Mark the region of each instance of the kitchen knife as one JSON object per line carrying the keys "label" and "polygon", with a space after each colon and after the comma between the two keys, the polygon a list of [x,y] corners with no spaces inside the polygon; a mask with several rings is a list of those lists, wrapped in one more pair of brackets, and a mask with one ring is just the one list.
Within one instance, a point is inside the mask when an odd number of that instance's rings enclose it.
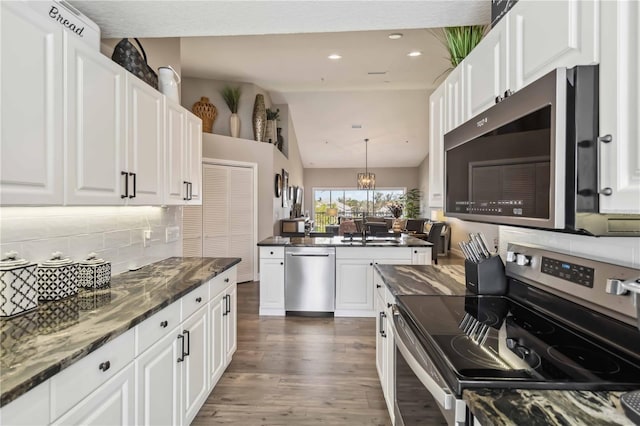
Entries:
{"label": "kitchen knife", "polygon": [[482,233],[477,233],[477,236],[483,250],[484,253],[485,251],[486,256],[489,257],[491,256],[490,250],[488,248],[488,244],[487,246],[486,241]]}
{"label": "kitchen knife", "polygon": [[479,263],[483,256],[481,256],[480,251],[475,245],[475,242],[471,240],[471,241],[468,242],[468,247],[469,247]]}
{"label": "kitchen knife", "polygon": [[480,261],[480,257],[479,256],[475,251],[470,243],[471,242],[464,242],[465,246],[470,254],[472,262],[477,263]]}
{"label": "kitchen knife", "polygon": [[474,239],[483,256],[483,257],[487,259],[491,257],[491,256],[486,246],[482,240],[479,233],[474,235]]}
{"label": "kitchen knife", "polygon": [[467,251],[462,241],[461,240],[458,244],[461,249],[466,260],[471,260]]}

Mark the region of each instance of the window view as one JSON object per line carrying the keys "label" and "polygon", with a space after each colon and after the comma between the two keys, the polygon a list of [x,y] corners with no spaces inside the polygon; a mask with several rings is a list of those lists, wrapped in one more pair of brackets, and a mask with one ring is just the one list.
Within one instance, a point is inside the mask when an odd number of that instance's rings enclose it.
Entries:
{"label": "window view", "polygon": [[389,204],[398,201],[405,193],[405,189],[396,189],[356,190],[358,189],[314,189],[314,207],[313,205],[315,227],[318,232],[325,232],[326,225],[338,225],[338,217],[356,217],[369,216],[390,217],[391,213],[388,208]]}

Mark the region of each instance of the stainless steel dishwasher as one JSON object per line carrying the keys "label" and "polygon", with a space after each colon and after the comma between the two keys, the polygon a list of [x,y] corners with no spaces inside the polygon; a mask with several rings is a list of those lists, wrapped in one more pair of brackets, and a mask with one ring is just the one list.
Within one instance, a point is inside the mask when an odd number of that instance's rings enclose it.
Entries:
{"label": "stainless steel dishwasher", "polygon": [[311,315],[332,314],[335,310],[335,247],[286,247],[285,252],[285,310],[288,314]]}

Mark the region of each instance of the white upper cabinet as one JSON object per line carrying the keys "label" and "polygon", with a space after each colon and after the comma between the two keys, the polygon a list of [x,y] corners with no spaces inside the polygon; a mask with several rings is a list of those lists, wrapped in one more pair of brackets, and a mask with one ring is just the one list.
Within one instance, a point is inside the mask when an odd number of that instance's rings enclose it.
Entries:
{"label": "white upper cabinet", "polygon": [[429,207],[432,208],[442,207],[444,195],[443,193],[444,175],[444,141],[445,101],[445,84],[443,84],[431,94],[429,101],[429,201]]}
{"label": "white upper cabinet", "polygon": [[464,71],[464,103],[465,119],[470,119],[496,103],[496,98],[504,96],[505,91],[509,88],[507,60],[508,48],[508,19],[502,19],[484,38],[465,59],[463,63]]}
{"label": "white upper cabinet", "polygon": [[202,120],[198,117],[187,111],[186,116],[186,146],[187,150],[186,155],[186,169],[185,180],[189,182],[189,192],[187,204],[202,204],[201,192],[202,188]]}
{"label": "white upper cabinet", "polygon": [[186,110],[176,103],[166,99],[166,158],[165,162],[166,172],[166,185],[165,203],[170,204],[183,204],[187,195],[187,187],[185,183],[184,177],[186,165],[186,114]]}
{"label": "white upper cabinet", "polygon": [[165,113],[164,96],[148,84],[129,73],[126,73],[127,113],[127,168],[133,193],[129,194],[129,204],[158,205],[163,202],[164,186]]}
{"label": "white upper cabinet", "polygon": [[599,1],[566,0],[562,1],[549,1],[521,0],[509,11],[509,58],[511,75],[509,81],[511,90],[518,90],[558,67],[572,67],[576,65],[596,64],[599,60]]}
{"label": "white upper cabinet", "polygon": [[468,118],[465,117],[464,100],[464,81],[463,77],[464,65],[464,61],[450,73],[444,83],[445,89],[445,112],[445,124],[444,133],[446,133],[463,123]]}
{"label": "white upper cabinet", "polygon": [[605,188],[611,188],[611,196],[600,195],[600,211],[604,213],[640,213],[640,53],[640,4],[636,1],[619,1],[615,2],[603,1],[601,5],[601,15],[602,19],[600,79],[600,136],[611,135],[612,139],[609,143],[601,143],[601,173],[600,192]]}
{"label": "white upper cabinet", "polygon": [[1,101],[0,136],[0,201],[2,205],[60,205],[63,201],[63,67],[62,42],[63,30],[61,26],[47,17],[34,14],[29,6],[20,2],[0,2],[0,27]]}
{"label": "white upper cabinet", "polygon": [[65,37],[66,53],[66,117],[67,121],[66,144],[67,151],[66,184],[66,204],[104,205],[123,204],[133,190],[126,184],[130,181],[126,167],[125,144],[126,140],[125,127],[125,70],[105,56],[96,53],[85,43],[71,37]]}

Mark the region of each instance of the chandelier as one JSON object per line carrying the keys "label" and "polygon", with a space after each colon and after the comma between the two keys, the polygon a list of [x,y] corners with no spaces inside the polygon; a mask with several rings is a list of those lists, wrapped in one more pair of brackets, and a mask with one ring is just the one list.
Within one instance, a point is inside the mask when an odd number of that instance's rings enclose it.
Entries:
{"label": "chandelier", "polygon": [[369,190],[375,189],[375,173],[368,173],[368,144],[369,138],[364,139],[365,143],[365,173],[357,173],[357,189],[363,189]]}

